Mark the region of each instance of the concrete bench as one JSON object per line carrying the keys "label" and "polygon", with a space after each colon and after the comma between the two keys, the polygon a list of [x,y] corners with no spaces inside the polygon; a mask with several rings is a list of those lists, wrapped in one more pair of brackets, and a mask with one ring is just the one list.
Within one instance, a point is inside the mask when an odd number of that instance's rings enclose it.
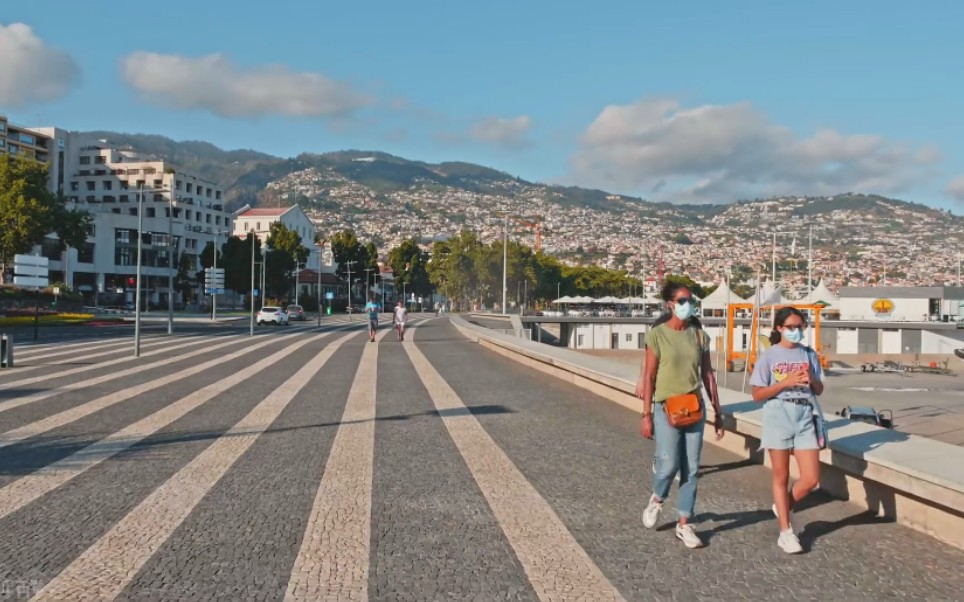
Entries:
{"label": "concrete bench", "polygon": [[[831,442],[829,448],[821,452],[822,471],[820,487],[829,494],[859,505],[964,550],[964,447],[855,422],[829,415],[827,419]],[[634,395],[639,369],[567,349],[549,346],[489,330],[452,315],[451,322],[467,338],[531,368],[557,377],[637,412],[641,412],[642,402]],[[704,440],[762,464],[769,461],[758,448],[762,431],[762,407],[739,391],[720,389],[721,404],[727,435],[720,441],[709,435]]]}

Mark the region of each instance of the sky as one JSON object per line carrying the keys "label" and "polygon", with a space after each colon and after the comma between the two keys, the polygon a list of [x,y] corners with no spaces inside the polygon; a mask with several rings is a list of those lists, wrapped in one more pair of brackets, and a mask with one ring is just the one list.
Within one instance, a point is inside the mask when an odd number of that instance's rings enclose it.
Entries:
{"label": "sky", "polygon": [[959,212],[964,206],[964,81],[958,76],[964,49],[964,3],[936,0],[923,5],[889,0],[791,3],[752,0],[651,3],[637,0],[460,2],[437,0],[347,2],[218,0],[123,4],[48,0],[0,1],[0,112],[21,125],[55,125],[72,131],[101,129],[209,141],[223,148],[250,148],[280,156],[348,149],[378,150],[422,161],[464,160],[490,166],[530,180],[578,185],[669,202],[724,202],[774,195],[826,195],[850,191],[882,194]]}

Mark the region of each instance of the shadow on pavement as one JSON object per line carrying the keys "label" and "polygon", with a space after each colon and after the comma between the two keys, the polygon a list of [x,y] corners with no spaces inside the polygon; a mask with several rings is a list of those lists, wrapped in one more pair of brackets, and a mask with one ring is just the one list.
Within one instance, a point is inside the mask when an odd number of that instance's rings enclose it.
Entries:
{"label": "shadow on pavement", "polygon": [[[280,428],[270,428],[262,432],[258,431],[229,433],[222,431],[164,433],[151,436],[127,447],[124,440],[114,440],[112,445],[104,445],[102,449],[86,450],[84,449],[98,442],[102,437],[68,438],[38,437],[11,445],[0,449],[0,476],[20,476],[29,474],[57,462],[60,469],[68,469],[76,465],[87,465],[111,456],[123,461],[145,459],[134,454],[140,451],[159,449],[174,444],[217,439],[224,437],[246,436],[253,433],[268,436],[299,430],[337,427],[343,424],[365,423],[369,421],[344,421],[313,424]],[[482,405],[473,407],[438,411],[434,410],[409,414],[376,417],[373,422],[392,421],[401,421],[422,417],[446,417],[472,415],[510,414],[515,411],[500,405]],[[74,461],[67,461],[73,454],[78,454]]]}

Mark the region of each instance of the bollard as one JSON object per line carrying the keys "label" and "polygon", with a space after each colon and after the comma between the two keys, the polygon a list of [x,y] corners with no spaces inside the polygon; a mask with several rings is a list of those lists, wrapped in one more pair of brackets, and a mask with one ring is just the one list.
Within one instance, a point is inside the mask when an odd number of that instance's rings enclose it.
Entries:
{"label": "bollard", "polygon": [[0,336],[0,368],[14,368],[13,343],[13,336],[4,334]]}

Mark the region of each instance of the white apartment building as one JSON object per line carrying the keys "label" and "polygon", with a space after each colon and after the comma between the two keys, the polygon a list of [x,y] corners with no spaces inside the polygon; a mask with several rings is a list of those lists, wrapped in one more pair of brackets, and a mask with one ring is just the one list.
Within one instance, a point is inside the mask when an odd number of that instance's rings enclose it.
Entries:
{"label": "white apartment building", "polygon": [[[148,303],[165,308],[170,294],[169,274],[176,273],[182,257],[189,265],[186,270],[192,283],[200,268],[199,255],[208,243],[222,243],[232,230],[232,216],[223,209],[223,192],[215,184],[158,159],[112,148],[105,143],[80,146],[75,135],[64,132],[64,191],[70,206],[87,211],[94,217],[94,231],[84,247],[62,254],[54,237],[46,240],[40,251],[50,259],[51,281],[62,280],[85,295],[88,302],[104,305],[129,305],[133,302],[137,254],[138,202],[142,197],[143,215],[142,280]],[[174,291],[175,305],[195,301],[200,295],[195,282],[189,299]],[[37,129],[51,133],[59,140],[61,131],[51,128]],[[51,169],[51,188],[57,187],[57,175]]]}
{"label": "white apartment building", "polygon": [[255,232],[263,245],[269,234],[271,224],[279,222],[300,235],[302,244],[311,251],[306,268],[312,270],[320,270],[324,274],[333,274],[336,270],[329,244],[320,249],[315,243],[315,228],[314,224],[299,205],[294,205],[286,208],[253,208],[245,207],[237,211],[234,216],[234,236],[245,238],[251,231]]}

